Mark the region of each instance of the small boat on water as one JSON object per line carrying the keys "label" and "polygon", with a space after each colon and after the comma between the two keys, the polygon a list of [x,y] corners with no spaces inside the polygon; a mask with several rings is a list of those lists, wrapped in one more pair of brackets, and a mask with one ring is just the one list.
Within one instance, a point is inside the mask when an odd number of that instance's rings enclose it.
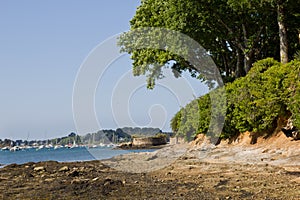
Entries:
{"label": "small boat on water", "polygon": [[100,143],[99,146],[101,147],[105,147],[107,145],[103,143]]}
{"label": "small boat on water", "polygon": [[36,150],[40,150],[45,148],[45,146],[43,145],[39,145],[41,146],[38,146]]}
{"label": "small boat on water", "polygon": [[8,147],[5,147],[1,148],[1,151],[9,151],[11,149]]}
{"label": "small boat on water", "polygon": [[15,146],[9,149],[11,150],[9,151],[13,152],[20,151],[22,149],[18,146]]}
{"label": "small boat on water", "polygon": [[54,148],[53,147],[53,145],[52,144],[48,144],[44,147],[48,149]]}
{"label": "small boat on water", "polygon": [[72,144],[71,148],[76,148],[80,146],[76,144],[75,139],[73,142],[73,146]]}
{"label": "small boat on water", "polygon": [[89,149],[94,148],[98,148],[98,145],[85,145],[85,148]]}
{"label": "small boat on water", "polygon": [[26,151],[27,150],[30,150],[34,148],[31,146],[25,146]]}
{"label": "small boat on water", "polygon": [[64,146],[60,145],[55,145],[54,148],[55,150],[58,149],[62,148]]}
{"label": "small boat on water", "polygon": [[107,144],[106,147],[110,148],[118,146],[116,144],[110,143],[111,144]]}

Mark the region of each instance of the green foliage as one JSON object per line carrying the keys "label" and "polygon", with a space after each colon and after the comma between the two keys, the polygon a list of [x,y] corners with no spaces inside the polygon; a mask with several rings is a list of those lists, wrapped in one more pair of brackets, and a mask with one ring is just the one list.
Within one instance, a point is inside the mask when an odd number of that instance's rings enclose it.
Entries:
{"label": "green foliage", "polygon": [[[229,138],[246,131],[255,132],[271,132],[277,127],[277,120],[281,117],[288,117],[291,115],[295,125],[300,127],[300,61],[293,61],[284,65],[270,58],[255,62],[253,67],[246,76],[238,79],[233,82],[226,85],[226,91],[227,101],[225,122],[221,136],[221,138]],[[213,109],[223,109],[223,106],[212,106],[209,98],[218,98],[210,93],[192,102],[180,110],[172,120],[173,124],[172,128],[175,133],[179,135],[183,135],[187,136],[202,133],[207,134],[210,125],[210,121],[213,117],[211,114]],[[195,102],[198,102],[198,106],[195,108]]]}
{"label": "green foliage", "polygon": [[300,61],[295,60],[291,62],[286,65],[286,70],[290,70],[285,80],[284,81],[284,85],[286,90],[285,92],[287,104],[287,109],[291,112],[293,121],[293,124],[298,127],[300,127],[300,77]]}
{"label": "green foliage", "polygon": [[162,133],[158,133],[154,136],[152,137],[155,138],[165,138],[166,140],[167,136],[167,135]]}
{"label": "green foliage", "polygon": [[55,138],[48,141],[46,143],[58,144],[62,145],[73,144],[74,140],[76,143],[77,144],[82,144],[81,136],[77,135],[74,133],[70,133],[68,136],[59,138]]}
{"label": "green foliage", "polygon": [[178,113],[177,112],[171,121],[171,125],[172,131],[178,136],[186,137],[184,138],[188,141],[192,140],[198,133],[205,133],[208,131],[211,114],[210,98],[208,94],[203,96],[198,99],[196,99],[189,103],[186,107],[181,109]]}
{"label": "green foliage", "polygon": [[[245,75],[251,67],[254,61],[268,57],[279,57],[276,44],[279,44],[276,4],[270,1],[266,1],[256,0],[252,1],[246,0],[241,1],[233,0],[212,0],[208,1],[200,0],[144,0],[138,8],[135,15],[130,22],[131,30],[136,30],[143,27],[158,27],[181,32],[192,38],[207,50],[224,77],[224,81],[231,81],[238,77]],[[193,64],[181,56],[175,55],[168,49],[170,45],[165,45],[166,48],[144,48],[140,49],[135,47],[140,46],[141,38],[132,38],[129,31],[121,36],[118,43],[122,47],[122,51],[129,53],[133,61],[133,71],[134,75],[147,75],[148,88],[153,88],[156,79],[162,78],[161,71],[163,67],[170,67],[180,73],[186,70],[190,71],[194,75],[203,81],[203,77],[199,76]],[[192,52],[188,52],[182,45],[185,41],[181,41],[175,39],[171,42],[175,43],[182,52],[196,55],[197,49]],[[299,22],[295,16],[288,25],[289,29],[294,31],[295,27],[299,27]],[[157,32],[157,41],[163,41],[168,35]],[[292,40],[292,36],[291,39],[291,46],[295,46],[299,42]],[[289,6],[287,10],[292,11],[293,6]],[[158,42],[158,46],[163,44],[163,42]],[[171,65],[169,61],[175,61]],[[156,43],[153,40],[148,42]],[[288,5],[293,4],[289,2]]]}
{"label": "green foliage", "polygon": [[[294,55],[294,59],[300,61],[300,50],[298,50]],[[300,41],[300,38],[299,39]]]}
{"label": "green foliage", "polygon": [[263,131],[272,128],[277,119],[277,117],[283,113],[285,109],[283,94],[283,87],[282,82],[285,75],[281,70],[281,65],[276,61],[272,59],[265,59],[256,63],[246,77],[241,78],[232,83],[227,86],[227,92],[229,104],[231,106],[230,117],[232,121],[231,123],[235,124],[235,128],[240,132],[248,131],[257,132]]}
{"label": "green foliage", "polygon": [[[211,57],[223,76],[223,82],[234,82],[226,85],[227,108],[223,105],[225,101],[211,101],[219,98],[223,100],[222,92],[218,92],[222,87],[192,102],[178,112],[171,121],[171,127],[173,131],[189,140],[199,133],[206,133],[211,136],[212,132],[219,132],[220,126],[217,122],[224,121],[223,114],[227,111],[222,137],[227,138],[244,131],[258,132],[273,128],[278,117],[291,113],[296,122],[300,124],[298,103],[299,95],[299,75],[296,61],[287,65],[282,65],[273,59],[260,60],[269,57],[279,59],[279,33],[278,22],[282,23],[287,30],[288,49],[290,59],[300,47],[298,35],[300,28],[300,17],[299,8],[300,0],[287,1],[269,0],[187,0],[143,0],[138,8],[134,17],[130,22],[131,31],[123,34],[119,39],[121,51],[129,53],[133,62],[133,72],[135,76],[143,75],[147,76],[147,85],[150,89],[154,88],[156,80],[163,78],[162,69],[167,66],[173,69],[176,78],[184,71],[189,71],[192,76],[204,81],[210,80],[204,74],[216,74],[210,67],[205,67],[206,72],[202,73],[185,55],[190,56],[199,63],[203,57]],[[158,31],[146,36],[141,32],[134,34],[129,33],[144,27],[159,27],[180,32],[188,36],[200,44],[208,53],[195,48],[190,49],[185,40],[163,31]],[[152,48],[142,47],[146,41]],[[279,7],[283,9],[278,13]]]}
{"label": "green foliage", "polygon": [[156,135],[157,133],[161,133],[162,131],[158,128],[142,127],[144,128],[136,127],[125,127],[123,128],[117,129],[117,131],[125,133],[132,136],[133,135],[135,135],[141,137],[150,137]]}
{"label": "green foliage", "polygon": [[179,133],[178,132],[180,126],[181,120],[181,116],[182,108],[181,110],[177,112],[173,118],[171,120],[171,125],[170,125],[173,132]]}

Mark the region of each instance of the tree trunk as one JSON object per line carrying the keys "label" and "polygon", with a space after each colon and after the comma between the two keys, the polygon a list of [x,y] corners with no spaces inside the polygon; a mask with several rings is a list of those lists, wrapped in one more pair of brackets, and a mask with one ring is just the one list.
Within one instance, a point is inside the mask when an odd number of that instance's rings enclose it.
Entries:
{"label": "tree trunk", "polygon": [[284,1],[278,1],[277,9],[278,19],[279,32],[280,42],[280,59],[281,63],[287,63],[288,61],[288,44],[287,33],[287,29],[285,23],[285,16],[284,5]]}
{"label": "tree trunk", "polygon": [[231,76],[230,71],[226,57],[226,55],[222,54],[221,57],[222,55],[223,63],[225,70],[226,77],[230,77]]}
{"label": "tree trunk", "polygon": [[246,73],[247,74],[250,70],[252,66],[253,62],[253,48],[250,52],[245,54],[244,59],[244,69]]}
{"label": "tree trunk", "polygon": [[235,77],[237,78],[241,77],[245,75],[244,66],[244,61],[243,52],[239,49],[237,49],[237,60],[235,72]]}

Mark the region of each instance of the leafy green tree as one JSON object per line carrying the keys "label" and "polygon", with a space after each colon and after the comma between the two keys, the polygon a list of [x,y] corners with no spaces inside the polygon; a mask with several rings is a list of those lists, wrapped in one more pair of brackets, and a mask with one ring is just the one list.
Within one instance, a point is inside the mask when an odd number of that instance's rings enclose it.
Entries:
{"label": "leafy green tree", "polygon": [[287,63],[288,61],[296,51],[299,47],[299,42],[300,20],[300,1],[298,0],[238,0],[229,0],[229,5],[238,10],[249,9],[263,9],[269,12],[276,12],[277,14],[276,19],[278,28],[279,44],[280,61],[283,63]]}
{"label": "leafy green tree", "polygon": [[[142,27],[161,27],[181,32],[192,38],[204,47],[217,65],[223,75],[225,81],[230,81],[234,78],[244,76],[250,69],[254,61],[263,58],[276,55],[275,49],[274,45],[278,39],[278,33],[275,19],[277,15],[276,10],[267,10],[263,7],[247,8],[239,9],[235,6],[231,6],[229,0],[211,0],[207,1],[201,0],[192,0],[188,1],[182,0],[144,0],[131,21],[130,22],[132,31]],[[175,71],[180,73],[185,70],[189,70],[193,76],[198,76],[199,79],[204,79],[197,72],[191,63],[179,56],[164,50],[150,49],[135,49],[133,45],[130,37],[126,37],[130,32],[120,36],[119,45],[122,46],[122,50],[130,54],[133,61],[133,71],[134,75],[145,75],[148,71],[148,85],[154,85],[156,79],[162,78],[160,71],[163,66],[170,67]]]}
{"label": "leafy green tree", "polygon": [[177,134],[180,126],[181,120],[181,114],[182,108],[181,110],[177,112],[173,118],[171,120],[171,128],[173,132]]}
{"label": "leafy green tree", "polygon": [[194,100],[187,105],[178,112],[174,116],[171,121],[171,125],[172,131],[178,136],[182,136],[183,138],[184,136],[187,141],[191,141],[197,134],[204,133],[202,134],[207,133],[207,132],[209,128],[211,115],[211,108],[210,97],[208,94]]}
{"label": "leafy green tree", "polygon": [[195,101],[193,101],[186,106],[181,112],[181,118],[177,133],[177,135],[184,136],[187,141],[191,141],[193,138],[197,133],[199,125],[199,113],[198,104],[197,100]]}

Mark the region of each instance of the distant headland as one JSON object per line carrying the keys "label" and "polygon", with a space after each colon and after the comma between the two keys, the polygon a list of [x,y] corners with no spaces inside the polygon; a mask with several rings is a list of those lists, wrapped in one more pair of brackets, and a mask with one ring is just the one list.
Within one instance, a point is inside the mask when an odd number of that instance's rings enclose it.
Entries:
{"label": "distant headland", "polygon": [[[163,132],[161,129],[157,128],[146,127],[142,128],[138,127],[125,127],[123,128],[118,128],[115,130],[112,129],[100,130],[94,133],[88,133],[84,135],[79,135],[74,132],[62,137],[50,139],[40,140],[18,140],[4,139],[0,139],[0,147],[2,151],[8,150],[15,151],[24,149],[29,148],[34,148],[38,149],[45,148],[63,148],[61,147],[71,148],[81,146],[92,148],[100,146],[123,146],[119,144],[132,144],[134,138],[149,138],[148,140],[158,141],[158,139],[150,139],[153,138],[162,138],[162,144],[165,144],[174,133],[168,132]],[[140,145],[144,147],[146,146]]]}

